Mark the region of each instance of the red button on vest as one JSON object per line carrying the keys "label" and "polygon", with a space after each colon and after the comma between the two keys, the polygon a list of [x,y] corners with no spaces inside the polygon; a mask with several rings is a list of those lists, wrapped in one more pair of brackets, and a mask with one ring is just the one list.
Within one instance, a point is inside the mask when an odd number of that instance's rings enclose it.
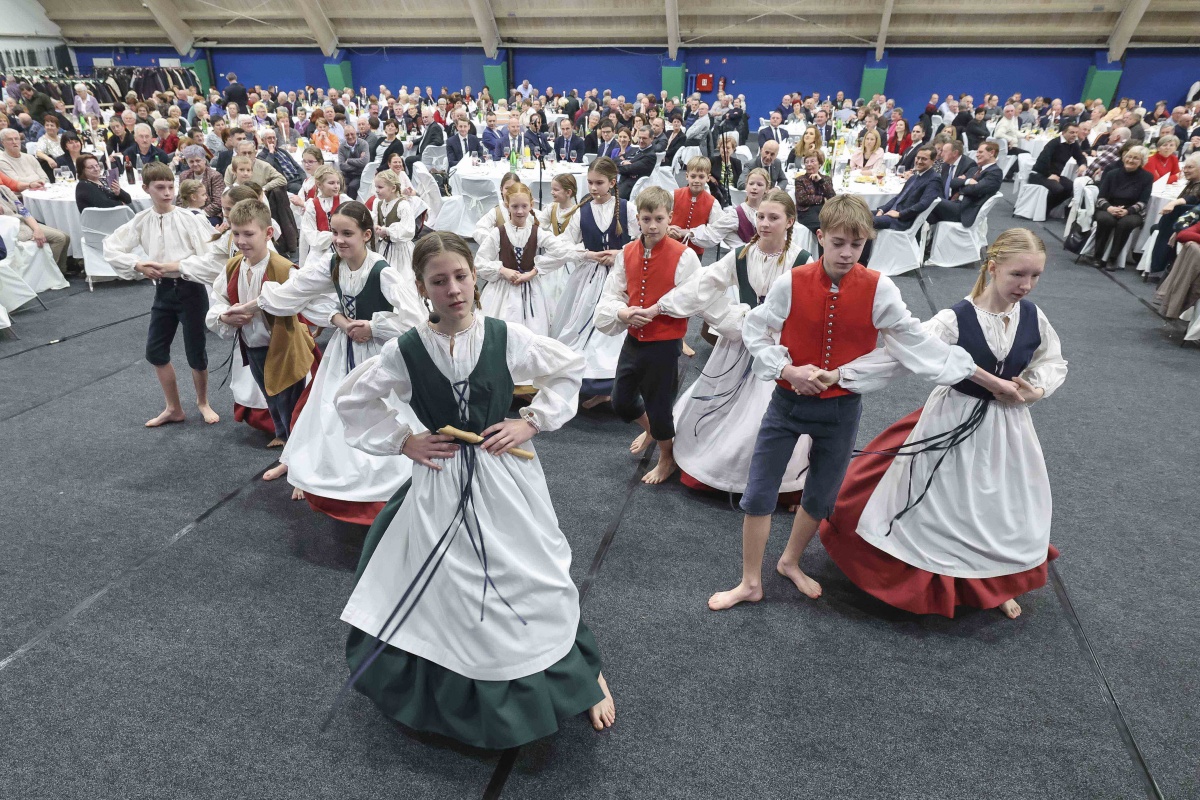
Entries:
{"label": "red button on vest", "polygon": [[[794,366],[811,364],[830,371],[872,351],[876,347],[878,332],[873,323],[873,308],[879,273],[856,264],[839,283],[839,292],[833,292],[831,281],[819,261],[791,269],[792,285],[791,309],[781,332],[780,343],[787,348]],[[849,394],[848,390],[835,386],[821,393],[821,399]],[[787,389],[793,388],[785,380],[778,380],[779,385]]]}
{"label": "red button on vest", "polygon": [[[697,196],[693,197],[688,187],[683,187],[675,191],[674,195],[672,213],[670,224],[687,230],[707,223],[714,201],[714,197],[706,191]],[[701,257],[705,249],[689,241],[688,247],[692,249]]]}
{"label": "red button on vest", "polygon": [[[686,247],[677,240],[665,238],[652,248],[649,259],[645,259],[645,252],[640,238],[624,247],[623,254],[629,306],[643,308],[651,307],[664,295],[675,287],[675,276],[678,263]],[[684,338],[689,320],[675,318],[661,314],[640,329],[628,328],[628,334],[640,341],[658,341]]]}

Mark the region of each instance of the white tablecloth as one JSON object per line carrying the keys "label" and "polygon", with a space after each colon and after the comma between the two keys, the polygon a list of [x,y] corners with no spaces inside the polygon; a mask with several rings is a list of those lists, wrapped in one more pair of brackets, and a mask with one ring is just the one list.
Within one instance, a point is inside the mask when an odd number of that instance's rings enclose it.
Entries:
{"label": "white tablecloth", "polygon": [[852,174],[849,184],[844,184],[839,180],[835,180],[834,186],[837,193],[857,195],[863,199],[871,210],[875,211],[882,207],[900,192],[904,182],[891,175],[886,176],[884,185],[880,186],[873,182],[867,183],[856,181]]}
{"label": "white tablecloth", "polygon": [[1133,252],[1142,253],[1155,225],[1161,220],[1161,210],[1169,201],[1177,199],[1186,181],[1180,179],[1173,185],[1167,185],[1153,192],[1145,214],[1145,221],[1134,244]]}
{"label": "white tablecloth", "polygon": [[[42,190],[24,192],[22,196],[26,206],[35,219],[44,224],[59,229],[70,236],[69,256],[76,258],[83,258],[83,240],[81,222],[81,213],[76,206],[76,182],[52,184]],[[122,177],[121,186],[132,198],[134,211],[141,211],[151,206],[151,200],[140,185],[128,186]]]}
{"label": "white tablecloth", "polygon": [[[498,204],[500,183],[503,177],[509,171],[508,162],[487,162],[477,166],[459,165],[450,177],[449,184],[454,195],[460,195],[467,199],[471,207],[472,222],[476,221]],[[586,166],[581,164],[562,164],[548,161],[541,175],[541,192],[543,205],[552,202],[550,184],[554,177],[565,172],[572,174],[577,182],[577,200],[587,195]],[[539,173],[536,167],[532,169],[523,168],[517,171],[521,181],[530,187],[533,193],[536,206],[539,192]]]}

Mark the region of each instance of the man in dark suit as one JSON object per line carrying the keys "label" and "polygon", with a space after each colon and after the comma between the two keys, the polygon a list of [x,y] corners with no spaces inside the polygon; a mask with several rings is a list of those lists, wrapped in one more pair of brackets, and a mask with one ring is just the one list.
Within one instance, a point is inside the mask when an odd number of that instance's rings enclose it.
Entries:
{"label": "man in dark suit", "polygon": [[929,222],[952,221],[970,227],[975,223],[979,212],[985,201],[1000,191],[1003,177],[1001,168],[996,164],[1000,148],[995,142],[985,141],[976,150],[975,168],[951,182],[953,195],[939,204],[929,216]]}
{"label": "man in dark suit", "polygon": [[572,89],[563,107],[563,112],[567,118],[573,121],[581,106],[581,102],[578,96],[578,90]]}
{"label": "man in dark suit", "polygon": [[909,229],[916,218],[928,208],[933,202],[941,197],[942,187],[938,175],[932,168],[935,157],[935,148],[931,145],[921,145],[915,154],[913,175],[909,176],[900,192],[876,212],[873,221],[876,230],[886,229],[903,231]]}
{"label": "man in dark suit", "polygon": [[758,142],[760,150],[767,141],[774,141],[778,143],[782,146],[788,140],[788,134],[786,130],[781,127],[783,120],[782,116],[777,109],[771,112],[769,125],[759,130],[758,135]]}
{"label": "man in dark suit", "polygon": [[448,170],[453,170],[460,161],[473,155],[482,158],[482,147],[479,139],[470,130],[470,122],[465,118],[460,118],[456,123],[456,134],[447,141],[447,160]]}
{"label": "man in dark suit", "polygon": [[560,135],[556,141],[554,148],[557,160],[561,162],[582,163],[585,149],[583,138],[575,134],[574,127],[569,116],[559,121]]}
{"label": "man in dark suit", "polygon": [[663,164],[669,166],[673,164],[675,156],[679,149],[683,146],[686,139],[686,135],[682,127],[682,120],[677,117],[670,118],[670,130],[666,132],[665,144],[663,149],[664,155]]}
{"label": "man in dark suit", "polygon": [[503,132],[496,127],[496,115],[492,112],[488,112],[485,116],[485,126],[482,136],[482,145],[489,153],[492,161],[499,161],[503,159],[503,145],[505,137]]}
{"label": "man in dark suit", "polygon": [[1041,129],[1046,130],[1052,128],[1059,128],[1062,123],[1062,104],[1060,100],[1054,99],[1046,113],[1040,116],[1039,121],[1039,125]]}
{"label": "man in dark suit", "polygon": [[943,143],[941,154],[943,165],[940,173],[944,198],[949,198],[951,194],[951,183],[954,179],[963,176],[973,165],[972,159],[963,154],[963,145],[960,139]]}
{"label": "man in dark suit", "polygon": [[239,128],[233,129],[226,128],[221,135],[224,148],[212,161],[211,166],[223,176],[231,164],[232,159],[236,153],[238,145],[245,137],[245,132]]}
{"label": "man in dark suit", "polygon": [[621,199],[629,200],[632,189],[639,178],[650,175],[653,171],[657,164],[657,152],[653,147],[651,129],[647,126],[643,126],[638,132],[637,149],[627,151],[626,156],[618,162],[619,181],[618,186],[618,192]]}
{"label": "man in dark suit", "polygon": [[818,130],[822,145],[826,144],[833,138],[835,133],[834,126],[829,120],[827,111],[824,109],[818,109],[815,113],[814,125]]}
{"label": "man in dark suit", "polygon": [[431,146],[440,146],[445,144],[445,132],[442,126],[434,120],[434,107],[424,106],[421,111],[422,134],[414,149],[414,153],[405,158],[406,171],[411,175],[414,164],[419,161],[427,148]]}
{"label": "man in dark suit", "polygon": [[237,103],[238,108],[248,113],[251,111],[246,88],[237,82],[237,75],[231,72],[226,75],[229,84],[224,91],[224,98],[226,107],[231,102]]}
{"label": "man in dark suit", "polygon": [[1047,216],[1060,204],[1073,197],[1073,181],[1063,176],[1062,172],[1069,160],[1075,160],[1080,168],[1087,168],[1087,160],[1078,141],[1078,126],[1065,126],[1060,137],[1047,143],[1038,157],[1029,176],[1029,183],[1044,186],[1049,192],[1046,209]]}
{"label": "man in dark suit", "polygon": [[760,167],[767,170],[771,178],[770,188],[783,188],[786,182],[786,178],[781,160],[778,156],[779,152],[779,143],[769,140],[764,144],[757,157],[744,168],[738,183],[738,189],[744,189],[750,171]]}
{"label": "man in dark suit", "polygon": [[536,114],[530,114],[527,128],[524,135],[524,146],[528,148],[532,158],[544,157],[552,151],[548,137],[542,130],[541,117]]}
{"label": "man in dark suit", "polygon": [[902,153],[898,165],[906,170],[911,170],[915,169],[915,161],[917,153],[921,146],[925,144],[924,138],[926,129],[922,123],[913,124],[910,147]]}
{"label": "man in dark suit", "polygon": [[501,137],[499,148],[501,160],[507,158],[505,151],[518,153],[518,158],[524,146],[524,140],[519,119],[515,116],[509,119],[507,126],[507,135]]}

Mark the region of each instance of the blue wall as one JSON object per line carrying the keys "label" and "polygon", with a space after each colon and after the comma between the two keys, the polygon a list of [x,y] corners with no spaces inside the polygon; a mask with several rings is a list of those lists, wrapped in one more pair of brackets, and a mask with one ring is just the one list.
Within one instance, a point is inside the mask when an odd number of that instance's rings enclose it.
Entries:
{"label": "blue wall", "polygon": [[931,93],[936,92],[944,99],[948,91],[971,94],[979,103],[984,92],[998,93],[1002,101],[1015,92],[1021,92],[1024,97],[1044,96],[1061,98],[1064,103],[1078,101],[1083,89],[1088,69],[1094,62],[1094,50],[1069,50],[1049,48],[1038,50],[999,49],[962,50],[942,49],[896,49],[888,51],[887,95],[894,96],[911,121],[920,116]]}
{"label": "blue wall", "polygon": [[1118,89],[1118,97],[1129,97],[1143,101],[1146,107],[1152,110],[1157,100],[1166,100],[1172,107],[1183,102],[1186,93],[1193,83],[1200,80],[1200,49],[1177,48],[1159,49],[1128,50],[1125,60],[1125,68]]}
{"label": "blue wall", "polygon": [[[809,94],[818,90],[823,98],[843,89],[849,97],[856,97],[861,82],[865,53],[864,49],[839,49],[689,48],[684,59],[690,75],[709,73],[714,74],[714,88],[721,77],[726,77],[726,91],[745,95],[753,129],[757,127],[758,117],[768,115],[770,110],[779,105],[784,94],[799,91]],[[706,100],[715,100],[716,91],[704,96]]]}
{"label": "blue wall", "polygon": [[[919,115],[930,94],[995,92],[1003,97],[1018,91],[1028,97],[1044,95],[1077,102],[1096,52],[1088,49],[919,49],[891,49],[886,56],[887,90],[912,119]],[[785,92],[800,91],[831,95],[840,89],[855,97],[860,85],[863,67],[875,64],[868,48],[696,48],[681,49],[679,56],[691,75],[707,73],[726,78],[726,90],[745,94],[753,120],[777,105]],[[571,49],[516,49],[512,49],[514,84],[527,78],[540,89],[552,84],[557,90],[607,88],[630,99],[640,91],[656,92],[661,88],[660,67],[668,61],[665,50]],[[396,91],[401,84],[457,88],[467,83],[477,90],[483,83],[483,52],[478,48],[380,48],[346,51],[356,84],[374,93],[382,83]],[[233,70],[244,84],[279,85],[288,89],[326,84],[324,56],[314,48],[212,49],[212,61],[217,76]],[[1118,93],[1145,101],[1149,107],[1159,98],[1177,104],[1193,81],[1200,80],[1200,50],[1169,49],[1130,49]],[[89,69],[95,57],[113,58],[118,65],[152,66],[161,58],[178,58],[171,48],[145,48],[79,47],[75,51],[80,68]]]}

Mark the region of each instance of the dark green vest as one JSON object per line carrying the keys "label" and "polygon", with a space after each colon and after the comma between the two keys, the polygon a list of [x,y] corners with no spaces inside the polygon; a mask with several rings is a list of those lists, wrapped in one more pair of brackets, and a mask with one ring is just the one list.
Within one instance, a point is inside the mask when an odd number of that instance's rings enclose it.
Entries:
{"label": "dark green vest", "polygon": [[347,296],[341,289],[339,275],[341,264],[340,259],[335,255],[332,260],[330,272],[337,296],[337,300],[342,313],[350,319],[370,321],[376,312],[389,312],[394,310],[392,304],[386,298],[382,292],[380,281],[380,274],[389,264],[380,258],[370,269],[370,273],[362,289],[351,303],[347,303]]}
{"label": "dark green vest", "polygon": [[[753,288],[749,280],[746,253],[751,245],[747,245],[739,250],[736,259],[736,269],[740,302],[748,305],[752,308],[757,307],[762,301]],[[811,256],[807,250],[801,250],[796,257],[793,267],[809,263]]]}
{"label": "dark green vest", "polygon": [[511,405],[514,386],[506,361],[507,327],[504,321],[488,317],[484,319],[484,340],[478,361],[467,381],[469,385],[469,402],[462,409],[455,386],[433,363],[416,329],[409,330],[396,341],[409,373],[413,393],[409,404],[422,424],[432,432],[448,425],[470,432],[479,433],[504,419]]}

